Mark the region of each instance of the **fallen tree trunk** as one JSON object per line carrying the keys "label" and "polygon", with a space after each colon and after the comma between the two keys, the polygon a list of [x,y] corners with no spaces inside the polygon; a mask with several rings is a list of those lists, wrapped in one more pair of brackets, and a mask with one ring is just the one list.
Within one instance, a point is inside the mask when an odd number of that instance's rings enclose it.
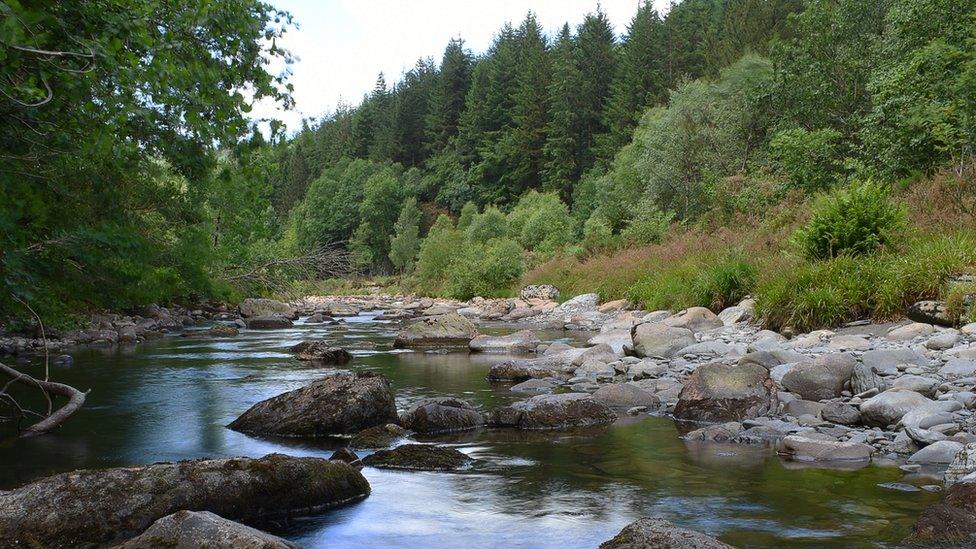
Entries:
{"label": "fallen tree trunk", "polygon": [[[35,436],[46,433],[56,428],[78,411],[85,402],[87,393],[65,384],[37,379],[0,362],[0,374],[4,374],[11,379],[10,383],[18,383],[39,388],[47,396],[56,395],[69,399],[64,405],[50,413],[40,421],[27,428],[20,433],[21,437]],[[14,399],[8,395],[10,401]]]}

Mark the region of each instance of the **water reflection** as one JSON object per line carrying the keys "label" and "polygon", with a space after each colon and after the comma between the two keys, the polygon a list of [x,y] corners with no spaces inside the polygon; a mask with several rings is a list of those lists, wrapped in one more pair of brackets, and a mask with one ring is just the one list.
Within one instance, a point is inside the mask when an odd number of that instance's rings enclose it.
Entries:
{"label": "water reflection", "polygon": [[[654,513],[741,546],[893,546],[906,534],[919,510],[939,494],[893,491],[877,485],[904,480],[896,468],[871,466],[848,470],[782,462],[769,447],[681,441],[676,423],[664,417],[623,418],[612,426],[557,434],[494,430],[430,437],[425,440],[456,445],[477,460],[471,470],[455,473],[394,472],[365,468],[373,489],[369,499],[345,509],[273,527],[276,532],[307,546],[419,546],[462,547],[512,545],[522,547],[595,546],[638,517]],[[12,487],[42,475],[79,468],[103,467],[168,460],[284,452],[295,455],[327,456],[344,443],[342,439],[301,440],[252,438],[223,427],[254,403],[342,369],[383,372],[392,382],[401,408],[423,395],[460,395],[487,409],[519,398],[502,385],[491,386],[483,379],[490,365],[506,358],[494,355],[440,354],[392,351],[397,322],[372,323],[373,312],[332,326],[298,324],[289,330],[244,333],[234,340],[167,337],[132,348],[76,352],[74,365],[55,370],[56,379],[92,390],[85,408],[54,435],[0,443],[0,489]],[[321,338],[350,349],[356,358],[345,368],[322,367],[294,361],[287,349],[307,337]],[[575,340],[560,333],[543,333],[543,340]],[[513,328],[495,325],[486,331],[500,334]]]}

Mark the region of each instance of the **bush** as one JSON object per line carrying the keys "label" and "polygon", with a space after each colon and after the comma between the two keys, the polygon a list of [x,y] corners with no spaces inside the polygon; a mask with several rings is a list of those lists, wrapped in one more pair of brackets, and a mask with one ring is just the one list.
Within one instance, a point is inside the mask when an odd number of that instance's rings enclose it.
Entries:
{"label": "bush", "polygon": [[483,213],[472,216],[465,232],[465,235],[469,241],[479,243],[485,243],[492,239],[498,238],[506,236],[508,229],[508,224],[505,215],[495,207],[488,206]]}
{"label": "bush", "polygon": [[755,267],[737,255],[730,255],[716,259],[705,257],[691,257],[680,263],[663,266],[638,281],[628,293],[628,298],[648,309],[665,309],[676,310],[693,306],[707,307],[717,312],[740,301],[753,291],[756,283],[757,271]]}
{"label": "bush", "polygon": [[513,288],[521,277],[523,270],[521,255],[522,251],[517,242],[507,238],[499,238],[482,245],[470,244],[451,267],[450,286],[450,296],[463,301],[477,296],[490,297],[500,297],[511,294]]}
{"label": "bush", "polygon": [[771,159],[778,168],[786,174],[793,186],[808,190],[824,189],[833,186],[840,178],[842,167],[841,159],[843,155],[840,144],[842,133],[832,129],[824,129],[811,131],[801,128],[779,131],[770,141],[769,146]]}
{"label": "bush", "polygon": [[674,219],[674,214],[670,212],[663,212],[654,205],[650,200],[645,199],[640,201],[634,211],[631,222],[621,233],[623,240],[631,244],[640,245],[647,245],[660,243]]}
{"label": "bush", "polygon": [[455,228],[451,219],[445,215],[440,215],[421,244],[417,262],[417,274],[422,288],[429,293],[437,293],[441,292],[450,274],[450,270],[455,259],[459,255],[463,245],[459,233]]}
{"label": "bush", "polygon": [[708,307],[714,311],[718,312],[739,302],[752,292],[756,283],[757,271],[753,265],[737,255],[733,255],[712,263],[702,270],[694,280],[692,290],[699,305]]}
{"label": "bush", "polygon": [[583,251],[591,253],[597,251],[610,248],[614,246],[614,240],[610,226],[603,218],[593,214],[584,224],[582,245]]}
{"label": "bush", "polygon": [[525,249],[551,252],[569,243],[572,239],[572,220],[567,207],[559,199],[555,193],[541,193],[531,190],[523,196],[508,217],[509,234],[521,244]]}
{"label": "bush", "polygon": [[794,234],[793,240],[806,257],[813,259],[825,259],[844,254],[858,255],[872,252],[880,247],[893,243],[907,224],[907,213],[904,207],[893,203],[890,199],[888,191],[884,186],[871,182],[853,183],[848,188],[835,190],[815,201],[811,220]]}

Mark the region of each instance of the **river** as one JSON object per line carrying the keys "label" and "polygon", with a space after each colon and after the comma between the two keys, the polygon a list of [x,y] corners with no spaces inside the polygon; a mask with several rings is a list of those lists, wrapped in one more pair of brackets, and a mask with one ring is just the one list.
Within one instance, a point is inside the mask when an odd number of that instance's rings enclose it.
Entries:
{"label": "river", "polygon": [[[906,535],[921,509],[938,498],[937,493],[893,491],[878,484],[903,480],[898,468],[873,465],[854,470],[811,467],[783,461],[768,446],[683,443],[673,421],[664,417],[623,418],[610,427],[583,433],[531,433],[491,430],[427,439],[456,445],[477,460],[470,469],[451,473],[395,472],[364,468],[373,493],[361,503],[267,529],[307,547],[594,547],[640,516],[657,515],[741,547],[893,546]],[[296,324],[292,330],[246,331],[234,339],[166,337],[127,348],[78,350],[71,366],[52,367],[52,379],[91,390],[85,408],[53,435],[0,443],[0,489],[8,489],[45,475],[81,468],[97,468],[204,457],[259,456],[272,452],[328,457],[341,441],[262,440],[231,431],[224,426],[257,401],[301,386],[336,369],[311,367],[294,361],[287,348],[307,337],[324,338],[353,352],[355,359],[345,369],[379,371],[392,381],[400,408],[419,396],[461,396],[487,409],[520,398],[503,386],[491,386],[483,379],[490,364],[506,357],[390,351],[398,324],[375,321],[373,312],[346,319],[338,326]],[[563,333],[541,332],[544,340],[568,337]],[[496,325],[489,329],[500,334],[513,328]]]}

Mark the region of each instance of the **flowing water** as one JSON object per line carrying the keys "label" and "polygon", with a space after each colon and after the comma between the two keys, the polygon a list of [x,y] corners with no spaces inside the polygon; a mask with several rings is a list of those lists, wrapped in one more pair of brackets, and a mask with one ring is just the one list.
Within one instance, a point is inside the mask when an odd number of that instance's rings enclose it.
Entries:
{"label": "flowing water", "polygon": [[[854,470],[817,468],[782,461],[766,446],[683,443],[672,420],[660,417],[623,418],[608,428],[580,433],[531,433],[491,430],[427,439],[455,445],[478,460],[469,470],[449,473],[395,472],[364,468],[373,493],[360,503],[268,529],[308,547],[594,547],[640,516],[658,515],[742,547],[893,546],[906,535],[921,509],[938,498],[937,493],[895,491],[878,485],[903,479],[898,468],[872,465]],[[398,324],[373,321],[374,312],[346,319],[341,326],[301,325],[283,331],[247,331],[232,339],[167,337],[130,348],[77,351],[73,365],[52,368],[52,378],[91,391],[85,408],[53,435],[0,443],[0,489],[8,489],[42,476],[79,468],[96,468],[204,457],[261,456],[271,452],[328,457],[341,441],[262,440],[231,431],[224,426],[253,404],[337,370],[300,364],[292,358],[287,348],[307,337],[324,338],[353,352],[355,359],[345,369],[378,371],[392,380],[400,408],[419,396],[460,395],[487,409],[520,398],[503,386],[491,386],[483,379],[491,363],[505,358],[459,353],[442,355],[389,350]],[[544,339],[566,338],[564,333],[540,333]],[[513,330],[509,327],[495,327],[497,333]]]}

